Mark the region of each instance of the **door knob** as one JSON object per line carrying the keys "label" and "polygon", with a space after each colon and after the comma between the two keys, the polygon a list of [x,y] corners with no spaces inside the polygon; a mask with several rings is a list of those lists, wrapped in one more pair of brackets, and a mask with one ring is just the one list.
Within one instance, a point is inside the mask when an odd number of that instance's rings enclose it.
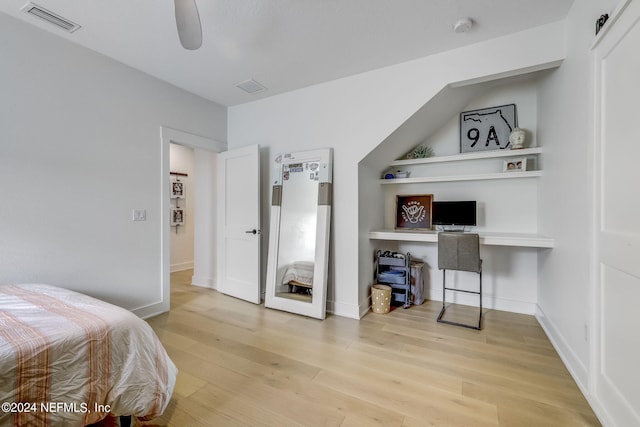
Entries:
{"label": "door knob", "polygon": [[253,230],[248,230],[244,232],[247,234],[261,234],[261,230],[259,229],[251,229]]}

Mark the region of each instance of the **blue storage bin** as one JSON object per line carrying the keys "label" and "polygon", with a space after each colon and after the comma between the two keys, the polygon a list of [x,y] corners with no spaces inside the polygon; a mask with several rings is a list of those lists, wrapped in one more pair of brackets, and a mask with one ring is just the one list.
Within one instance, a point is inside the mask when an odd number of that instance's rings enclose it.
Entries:
{"label": "blue storage bin", "polygon": [[399,284],[405,284],[406,282],[405,273],[402,271],[389,271],[383,272],[378,274],[378,281],[381,282]]}

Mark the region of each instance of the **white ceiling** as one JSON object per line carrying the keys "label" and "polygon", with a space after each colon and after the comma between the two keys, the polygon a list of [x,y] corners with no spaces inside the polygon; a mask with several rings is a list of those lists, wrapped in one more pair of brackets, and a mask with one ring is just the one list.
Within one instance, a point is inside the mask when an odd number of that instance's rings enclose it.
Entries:
{"label": "white ceiling", "polygon": [[[203,46],[195,51],[187,51],[180,46],[175,23],[173,0],[34,0],[37,4],[82,26],[78,31],[69,34],[20,10],[29,0],[1,0],[1,11],[76,43],[89,48],[186,90],[223,105],[229,106],[398,63],[564,19],[574,0],[197,0],[203,31]],[[268,87],[266,91],[251,96],[237,88],[235,84],[251,78]],[[475,24],[469,33],[457,34],[452,29],[457,18],[470,16]]]}

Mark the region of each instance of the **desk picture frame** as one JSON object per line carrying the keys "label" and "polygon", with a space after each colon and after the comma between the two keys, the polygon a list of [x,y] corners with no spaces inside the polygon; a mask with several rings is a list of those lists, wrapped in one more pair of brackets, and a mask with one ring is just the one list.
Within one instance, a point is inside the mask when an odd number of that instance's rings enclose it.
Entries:
{"label": "desk picture frame", "polygon": [[525,157],[520,158],[516,158],[505,160],[503,162],[503,172],[521,172],[534,170],[535,162],[534,164],[534,159],[529,159]]}
{"label": "desk picture frame", "polygon": [[428,231],[432,229],[432,208],[433,194],[415,194],[413,195],[396,195],[396,202],[395,230]]}

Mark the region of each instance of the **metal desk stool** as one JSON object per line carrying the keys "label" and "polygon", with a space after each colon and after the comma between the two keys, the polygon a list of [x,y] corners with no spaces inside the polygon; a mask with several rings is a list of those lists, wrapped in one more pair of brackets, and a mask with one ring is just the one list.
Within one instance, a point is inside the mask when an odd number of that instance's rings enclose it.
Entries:
{"label": "metal desk stool", "polygon": [[[445,232],[438,233],[438,268],[443,271],[443,305],[436,322],[445,323],[480,330],[482,318],[482,262],[479,251],[479,235],[471,233]],[[479,295],[479,314],[477,326],[449,321],[442,319],[445,313],[446,305],[446,291],[452,291],[469,293]],[[452,288],[446,286],[446,270],[454,270],[474,272],[479,274],[479,292]]]}

